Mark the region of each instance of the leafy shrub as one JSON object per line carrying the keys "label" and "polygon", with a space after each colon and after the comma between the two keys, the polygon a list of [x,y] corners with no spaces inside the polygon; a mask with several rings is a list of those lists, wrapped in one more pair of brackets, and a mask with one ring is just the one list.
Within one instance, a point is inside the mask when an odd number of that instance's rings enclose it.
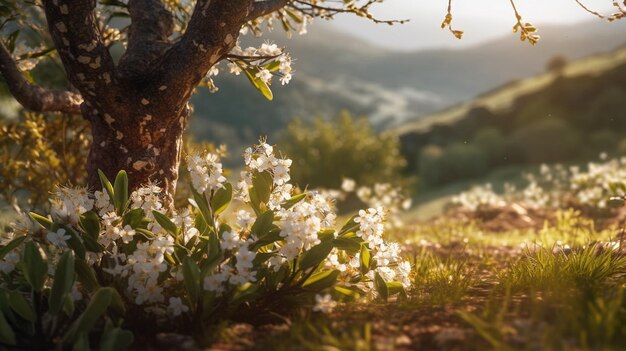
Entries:
{"label": "leafy shrub", "polygon": [[[225,320],[264,321],[299,306],[315,305],[314,311],[328,312],[339,301],[350,301],[361,297],[386,299],[392,295],[406,296],[405,290],[410,284],[410,263],[400,258],[398,244],[384,242],[382,238],[385,213],[382,208],[362,210],[339,229],[334,229],[336,216],[331,202],[319,193],[298,192],[289,182],[291,160],[276,157],[271,146],[263,142],[245,151],[245,168],[236,186],[226,181],[218,155],[210,153],[190,155],[187,162],[192,185],[193,205],[168,214],[159,199],[160,188],[150,184],[129,194],[126,172],[120,172],[112,184],[101,174],[102,190],[90,196],[84,188],[58,188],[51,202],[51,214],[46,217],[32,213],[17,224],[0,248],[0,296],[21,296],[19,304],[0,304],[0,342],[30,348],[33,342],[62,347],[79,341],[85,349],[98,340],[119,350],[129,343],[129,334],[118,328],[191,332],[202,341],[206,341],[212,325]],[[237,213],[228,210],[233,200],[239,203]],[[129,311],[124,326],[120,323],[124,308]]]}
{"label": "leafy shrub", "polygon": [[482,152],[486,155],[489,166],[501,164],[506,153],[506,138],[502,132],[498,129],[493,127],[486,127],[478,130],[473,139],[472,144],[481,149]]}
{"label": "leafy shrub", "polygon": [[580,136],[576,130],[563,120],[555,118],[546,118],[533,123],[515,132],[511,137],[511,144],[513,149],[520,150],[526,161],[531,163],[556,162],[574,157],[579,149],[581,142]]}
{"label": "leafy shrub", "polygon": [[358,184],[370,186],[382,180],[389,183],[398,183],[400,179],[400,173],[406,162],[400,154],[398,140],[393,136],[386,134],[379,135],[374,132],[365,118],[355,120],[348,112],[342,112],[338,121],[325,121],[319,117],[309,124],[298,120],[291,122],[281,139],[282,151],[294,158],[298,167],[294,169],[292,176],[295,183],[305,186],[332,188],[339,188],[343,178],[349,178],[355,180]]}
{"label": "leafy shrub", "polygon": [[47,206],[48,195],[55,185],[60,183],[83,184],[86,180],[86,173],[84,167],[86,163],[90,140],[89,133],[89,126],[81,117],[68,115],[57,116],[28,113],[24,113],[18,120],[5,122],[0,128],[0,161],[2,165],[0,169],[0,198],[11,204],[14,208],[23,207],[42,209]]}
{"label": "leafy shrub", "polygon": [[428,185],[436,185],[458,180],[476,177],[485,173],[487,169],[487,156],[478,146],[460,143],[454,143],[443,149],[431,146],[424,149],[419,162],[420,166],[420,176],[423,182]]}

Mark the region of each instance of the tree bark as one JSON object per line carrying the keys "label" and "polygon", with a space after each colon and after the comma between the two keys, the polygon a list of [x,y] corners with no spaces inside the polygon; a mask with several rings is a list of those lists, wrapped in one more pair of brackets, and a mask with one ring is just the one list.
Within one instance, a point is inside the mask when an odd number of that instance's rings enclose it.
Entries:
{"label": "tree bark", "polygon": [[160,0],[129,0],[128,6],[131,19],[128,46],[117,67],[103,42],[99,19],[96,12],[96,0],[43,0],[49,29],[71,84],[79,91],[84,100],[80,107],[82,115],[91,123],[93,140],[88,160],[87,168],[90,190],[101,189],[97,170],[102,170],[110,180],[121,170],[128,172],[130,191],[148,183],[154,183],[163,188],[165,205],[172,205],[181,157],[183,136],[189,113],[188,102],[194,90],[206,75],[210,68],[224,58],[236,44],[241,27],[253,17],[264,15],[287,4],[290,0],[273,0],[262,2],[247,0],[197,0],[186,31],[176,43],[170,40],[173,28],[172,15]]}
{"label": "tree bark", "polygon": [[112,181],[120,170],[124,170],[128,173],[129,187],[131,191],[147,184],[154,184],[160,186],[163,190],[163,199],[165,206],[169,207],[173,206],[173,197],[176,191],[176,186],[183,145],[183,134],[187,124],[190,109],[186,106],[180,113],[172,114],[170,110],[158,104],[151,106],[150,97],[143,97],[141,101],[148,104],[139,106],[128,106],[131,104],[122,104],[129,113],[120,115],[120,109],[116,108],[117,114],[90,108],[84,104],[83,115],[91,122],[93,142],[89,154],[87,168],[89,185],[89,189],[101,189],[98,173],[99,169]]}

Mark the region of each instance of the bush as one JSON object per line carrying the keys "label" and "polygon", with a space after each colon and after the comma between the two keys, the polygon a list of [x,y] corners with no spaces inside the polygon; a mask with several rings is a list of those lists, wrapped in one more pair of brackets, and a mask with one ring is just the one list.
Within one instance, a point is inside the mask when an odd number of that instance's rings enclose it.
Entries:
{"label": "bush", "polygon": [[53,189],[55,184],[66,183],[78,185],[86,182],[86,173],[84,169],[87,159],[90,141],[88,124],[81,117],[68,115],[46,115],[30,113],[24,113],[18,120],[8,121],[0,126],[0,161],[2,165],[0,169],[0,199],[4,200],[15,208],[24,207],[36,209],[45,209],[48,204],[48,195]]}
{"label": "bush", "polygon": [[479,148],[486,155],[489,166],[495,166],[501,164],[505,155],[506,139],[502,132],[499,129],[491,127],[485,127],[478,130],[473,139],[472,144]]}
{"label": "bush", "polygon": [[353,119],[349,113],[343,112],[337,121],[325,121],[319,118],[310,123],[305,123],[300,120],[296,120],[289,124],[281,139],[282,151],[294,159],[297,163],[292,175],[294,181],[301,186],[322,187],[335,189],[339,188],[344,178],[354,179],[359,185],[372,186],[381,180],[388,183],[400,183],[400,172],[406,164],[400,153],[399,142],[396,137],[385,134],[379,135],[374,132],[366,119],[362,118],[357,120]]}
{"label": "bush", "polygon": [[459,143],[454,143],[443,149],[437,146],[431,145],[424,148],[420,154],[420,170],[419,175],[422,181],[427,185],[438,185],[482,175],[487,171],[487,155],[477,146]]}
{"label": "bush", "polygon": [[581,137],[576,130],[563,120],[555,118],[546,118],[537,121],[515,132],[511,137],[511,147],[514,153],[519,152],[526,161],[532,163],[553,163],[574,158],[582,147]]}
{"label": "bush", "polygon": [[[215,324],[230,320],[254,322],[267,321],[300,306],[313,306],[314,311],[328,312],[340,301],[349,301],[364,297],[386,299],[392,295],[406,296],[405,288],[410,285],[410,264],[400,258],[398,244],[383,242],[382,235],[385,213],[382,208],[362,210],[338,230],[334,229],[336,216],[331,202],[319,193],[300,193],[289,182],[290,160],[276,157],[270,144],[262,143],[245,151],[245,167],[240,182],[234,186],[226,181],[218,155],[209,153],[189,155],[187,168],[191,177],[193,200],[191,206],[169,214],[159,200],[160,188],[148,185],[128,195],[126,172],[120,172],[112,184],[101,175],[103,189],[90,196],[84,188],[57,188],[49,217],[34,214],[22,219],[0,248],[0,343],[21,348],[41,349],[78,347],[84,349],[97,346],[101,349],[115,350],[128,347],[133,335],[121,329],[191,333],[201,342],[206,342]],[[239,202],[236,213],[228,212],[232,200]]]}
{"label": "bush", "polygon": [[567,66],[568,62],[567,58],[561,55],[556,55],[549,59],[549,60],[546,64],[546,69],[548,72],[561,73],[566,66]]}

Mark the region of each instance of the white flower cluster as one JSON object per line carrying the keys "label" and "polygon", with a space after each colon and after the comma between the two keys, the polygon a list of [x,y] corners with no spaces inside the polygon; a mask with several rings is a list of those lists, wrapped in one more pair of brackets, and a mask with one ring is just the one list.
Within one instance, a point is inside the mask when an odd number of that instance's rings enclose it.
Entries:
{"label": "white flower cluster", "polygon": [[294,189],[292,185],[288,183],[291,178],[289,172],[292,162],[290,159],[276,157],[272,146],[263,141],[258,145],[247,148],[244,152],[244,161],[246,168],[240,175],[240,180],[236,187],[238,198],[245,202],[249,202],[249,194],[248,190],[252,183],[252,177],[254,172],[269,172],[272,176],[273,187],[269,203],[267,204],[270,209],[275,210],[280,209],[280,204],[291,197],[291,194]]}
{"label": "white flower cluster", "polygon": [[291,56],[273,43],[265,42],[259,48],[249,47],[243,49],[238,45],[232,49],[231,54],[242,58],[240,59],[232,59],[228,64],[229,72],[238,75],[245,69],[256,68],[255,76],[268,85],[270,84],[275,72],[279,73],[281,85],[288,84],[292,78],[293,71],[291,66],[292,62]]}
{"label": "white flower cluster", "polygon": [[570,169],[571,175],[570,185],[572,190],[576,195],[577,200],[583,204],[587,204],[601,208],[606,208],[608,197],[619,195],[626,195],[626,194],[614,194],[609,185],[617,183],[623,183],[626,179],[626,157],[621,158],[609,160],[598,163],[588,163],[586,171],[581,171],[577,168],[573,167]]}
{"label": "white flower cluster", "polygon": [[[406,197],[401,187],[395,187],[388,183],[377,183],[372,187],[361,186],[355,191],[358,198],[370,207],[375,208],[383,207],[389,212],[389,220],[387,223],[396,228],[401,226],[402,222],[399,217],[400,211],[407,210],[411,207],[411,199]],[[350,183],[351,179],[345,179],[342,185],[342,189],[353,187],[355,186]]]}
{"label": "white flower cluster", "polygon": [[[178,316],[191,310],[181,294],[184,258],[203,254],[201,260],[210,259],[212,268],[202,276],[201,287],[206,291],[215,292],[215,296],[230,296],[236,289],[267,278],[283,269],[298,274],[304,279],[315,272],[313,267],[299,269],[291,263],[325,240],[333,240],[336,217],[333,201],[319,191],[301,194],[289,183],[291,160],[277,156],[272,146],[263,141],[244,152],[245,168],[237,189],[240,199],[249,204],[256,213],[269,213],[274,219],[263,229],[254,225],[258,218],[251,212],[238,208],[234,214],[209,215],[194,202],[199,211],[188,208],[167,215],[160,197],[162,190],[157,186],[149,184],[132,192],[129,197],[129,207],[121,213],[115,211],[108,192],[95,192],[92,199],[84,188],[71,189],[59,188],[53,201],[53,229],[37,235],[38,240],[46,240],[50,244],[42,247],[48,257],[50,274],[54,274],[54,268],[61,254],[75,245],[74,240],[84,240],[88,264],[104,272],[107,279],[115,281],[127,298],[151,314]],[[338,283],[348,287],[357,284],[358,288],[374,295],[376,273],[389,282],[401,282],[404,287],[409,287],[410,264],[401,258],[399,244],[385,242],[382,238],[386,213],[381,207],[361,211],[353,220],[354,232],[348,232],[358,245],[363,240],[374,264],[364,277],[361,271],[360,253],[354,254],[334,248],[321,266],[339,271]],[[212,203],[214,190],[227,188],[218,156],[207,153],[203,156],[193,155],[188,158],[193,187]],[[11,273],[19,261],[19,250],[13,250],[0,259],[0,273]],[[42,228],[34,229],[31,219],[24,219],[7,239],[11,240],[17,235],[34,235]],[[99,233],[90,232],[94,227],[79,223],[80,216],[91,210],[99,213]],[[329,312],[337,305],[328,295],[317,297],[316,311]],[[81,286],[75,285],[72,295],[82,299]],[[263,191],[263,203],[251,202],[251,190],[256,200]],[[236,217],[236,225],[229,226],[226,219]],[[353,283],[356,276],[361,276],[364,281]],[[87,236],[93,236],[95,242],[87,242]],[[91,251],[96,242],[100,247]],[[3,237],[0,243],[7,244]]]}
{"label": "white flower cluster", "polygon": [[501,196],[494,192],[491,184],[484,184],[486,185],[472,187],[469,191],[463,192],[452,198],[452,203],[467,209],[471,211],[475,211],[482,207],[501,207],[506,205],[506,201]]}
{"label": "white flower cluster", "polygon": [[[281,258],[276,260],[284,261],[293,259],[302,253],[302,250],[308,250],[321,242],[317,234],[322,230],[332,228],[335,222],[336,216],[333,210],[333,204],[322,195],[318,194],[313,194],[305,201],[300,202],[294,206],[288,209],[278,209],[277,215],[280,219],[280,225],[281,229],[280,236],[284,238],[285,242],[279,251]],[[275,271],[279,268],[275,266]]]}
{"label": "white flower cluster", "polygon": [[[230,265],[224,264],[217,268],[210,274],[204,278],[203,284],[203,288],[208,291],[216,292],[218,296],[228,289],[228,284],[235,286],[241,286],[248,283],[256,282],[256,271],[253,270],[253,261],[256,257],[256,252],[250,250],[249,246],[253,241],[243,241],[238,232],[231,232],[227,231],[222,234],[221,247],[230,251],[233,255],[229,261]],[[234,259],[234,268],[232,263]]]}
{"label": "white flower cluster", "polygon": [[607,200],[612,196],[625,194],[614,194],[610,184],[622,183],[626,177],[626,158],[606,160],[606,156],[601,162],[589,162],[583,170],[577,166],[568,167],[558,164],[552,166],[541,165],[538,174],[529,174],[525,176],[529,184],[517,191],[512,185],[505,185],[505,192],[501,195],[494,192],[490,184],[475,187],[454,197],[452,203],[475,212],[480,206],[499,207],[514,203],[519,203],[525,207],[534,209],[567,207],[572,205],[592,207],[602,209],[607,207]]}
{"label": "white flower cluster", "polygon": [[74,224],[78,223],[80,215],[92,209],[94,205],[94,200],[90,198],[87,189],[83,187],[70,188],[64,187],[58,187],[55,193],[56,197],[51,200],[51,213],[53,220],[58,222]]}
{"label": "white flower cluster", "polygon": [[211,153],[207,153],[206,155],[202,156],[196,154],[192,155],[187,158],[187,168],[190,174],[193,186],[198,193],[203,193],[208,190],[213,191],[223,187],[223,183],[227,180],[223,175],[223,170],[219,155]]}

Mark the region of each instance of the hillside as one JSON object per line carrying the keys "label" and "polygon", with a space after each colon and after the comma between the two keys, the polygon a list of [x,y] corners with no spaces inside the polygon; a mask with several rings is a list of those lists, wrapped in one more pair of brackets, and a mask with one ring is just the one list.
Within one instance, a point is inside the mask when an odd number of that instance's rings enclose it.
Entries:
{"label": "hillside", "polygon": [[[615,48],[622,43],[616,33],[626,28],[626,22],[607,24],[597,20],[572,26],[541,27],[542,43],[534,47],[521,43],[512,35],[478,46],[456,50],[430,50],[400,53],[377,48],[349,35],[338,32],[325,23],[316,23],[305,37],[286,38],[282,33],[272,33],[268,37],[287,49],[295,59],[294,67],[297,71],[291,85],[284,87],[277,85],[273,87],[275,99],[271,102],[264,100],[250,85],[245,78],[222,73],[215,80],[221,91],[211,94],[201,88],[194,98],[195,112],[192,129],[197,138],[228,144],[235,148],[247,144],[259,135],[271,135],[284,127],[287,122],[297,116],[307,119],[317,115],[332,117],[341,109],[347,109],[355,114],[366,114],[379,129],[401,124],[406,120],[415,119],[473,97],[479,93],[493,88],[508,81],[522,78],[542,72],[547,60],[558,53],[572,59]],[[256,44],[266,39],[254,39]]]}
{"label": "hillside", "polygon": [[392,130],[401,138],[404,153],[410,165],[409,172],[419,174],[426,184],[435,185],[483,175],[495,168],[506,166],[561,162],[580,162],[596,158],[602,151],[614,156],[626,153],[626,113],[626,47],[609,53],[583,59],[570,63],[561,70],[510,83],[474,99],[443,111],[405,124]]}

